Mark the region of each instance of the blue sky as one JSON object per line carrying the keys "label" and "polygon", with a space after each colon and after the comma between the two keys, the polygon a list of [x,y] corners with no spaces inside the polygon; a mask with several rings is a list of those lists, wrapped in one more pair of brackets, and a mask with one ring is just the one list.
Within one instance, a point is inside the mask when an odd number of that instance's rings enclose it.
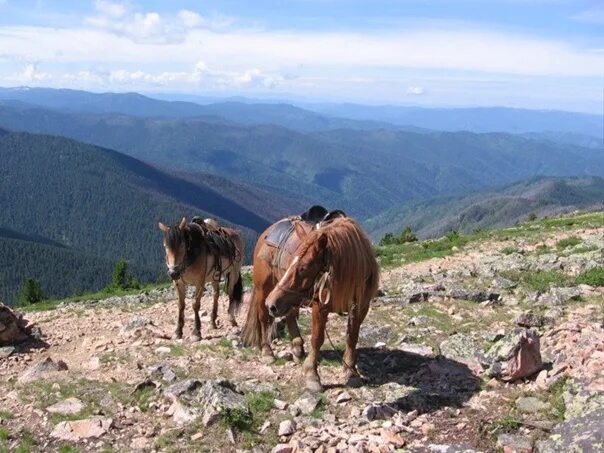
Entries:
{"label": "blue sky", "polygon": [[44,86],[86,89],[96,91],[138,91],[148,93],[182,93],[218,96],[243,95],[253,97],[303,100],[434,106],[502,105],[520,107],[601,112],[604,83],[604,0],[423,0],[282,0],[164,1],[52,0],[0,0],[0,86]]}

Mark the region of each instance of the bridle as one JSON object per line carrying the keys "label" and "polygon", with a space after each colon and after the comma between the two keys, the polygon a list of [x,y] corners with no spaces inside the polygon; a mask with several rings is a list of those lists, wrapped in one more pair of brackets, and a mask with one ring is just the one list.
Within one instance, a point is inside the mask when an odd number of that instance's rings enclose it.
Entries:
{"label": "bridle", "polygon": [[280,281],[277,283],[276,287],[285,293],[296,297],[300,301],[296,304],[299,306],[305,301],[311,300],[309,306],[316,302],[320,303],[322,305],[327,305],[331,299],[331,293],[329,290],[325,300],[322,299],[324,291],[333,273],[333,268],[329,263],[327,256],[325,256],[323,266],[317,274],[315,278],[308,287],[300,290],[293,290],[282,286]]}

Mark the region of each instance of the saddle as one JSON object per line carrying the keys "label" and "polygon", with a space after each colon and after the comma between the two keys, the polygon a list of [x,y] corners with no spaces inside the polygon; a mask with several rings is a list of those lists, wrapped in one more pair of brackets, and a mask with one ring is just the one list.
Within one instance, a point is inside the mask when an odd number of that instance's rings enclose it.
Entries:
{"label": "saddle", "polygon": [[[273,250],[261,250],[260,255],[264,255],[264,259],[271,262],[271,266],[280,273],[286,271],[293,256],[302,242],[302,238],[297,235],[295,227],[297,223],[307,233],[323,222],[328,221],[345,214],[340,210],[329,212],[323,206],[316,205],[311,207],[305,212],[297,216],[288,217],[277,222],[273,226],[266,234],[264,238],[265,244],[269,248]],[[276,247],[277,253],[273,252]]]}
{"label": "saddle", "polygon": [[196,216],[192,218],[192,223],[198,226],[202,233],[205,245],[208,249],[208,253],[214,257],[214,268],[219,280],[223,271],[221,258],[227,258],[231,263],[241,260],[241,253],[223,227],[220,227],[217,221],[213,219],[202,219]]}

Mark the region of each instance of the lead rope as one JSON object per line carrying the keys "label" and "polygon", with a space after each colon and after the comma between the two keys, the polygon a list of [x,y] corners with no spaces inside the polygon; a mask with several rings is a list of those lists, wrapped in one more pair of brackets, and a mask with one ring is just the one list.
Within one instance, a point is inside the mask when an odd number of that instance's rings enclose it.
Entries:
{"label": "lead rope", "polygon": [[[327,295],[325,300],[323,300],[323,293],[326,289],[325,287],[331,276],[332,268],[330,267],[328,271],[323,274],[315,286],[316,289],[318,286],[318,296],[317,300],[322,306],[326,306],[330,302],[331,298],[331,291],[327,288]],[[328,340],[332,348],[336,353],[340,355],[340,360],[344,366],[346,368],[352,372],[353,374],[362,379],[360,373],[354,368],[347,364],[344,358],[344,354],[339,352],[331,339],[326,325],[324,330]]]}

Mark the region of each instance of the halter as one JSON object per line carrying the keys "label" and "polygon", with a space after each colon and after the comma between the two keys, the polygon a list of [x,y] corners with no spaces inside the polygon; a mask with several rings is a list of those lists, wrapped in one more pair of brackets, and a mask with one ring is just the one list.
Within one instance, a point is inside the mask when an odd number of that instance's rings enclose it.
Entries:
{"label": "halter", "polygon": [[[333,271],[333,267],[328,262],[326,258],[324,264],[324,265],[308,288],[300,289],[302,290],[294,290],[283,287],[278,281],[276,287],[287,294],[295,295],[300,301],[297,305],[301,305],[304,300],[311,300],[311,304],[318,301],[322,305],[327,305],[331,299],[331,293],[329,290],[326,299],[322,301],[322,295],[328,282],[331,278]],[[314,296],[318,294],[318,298]]]}

